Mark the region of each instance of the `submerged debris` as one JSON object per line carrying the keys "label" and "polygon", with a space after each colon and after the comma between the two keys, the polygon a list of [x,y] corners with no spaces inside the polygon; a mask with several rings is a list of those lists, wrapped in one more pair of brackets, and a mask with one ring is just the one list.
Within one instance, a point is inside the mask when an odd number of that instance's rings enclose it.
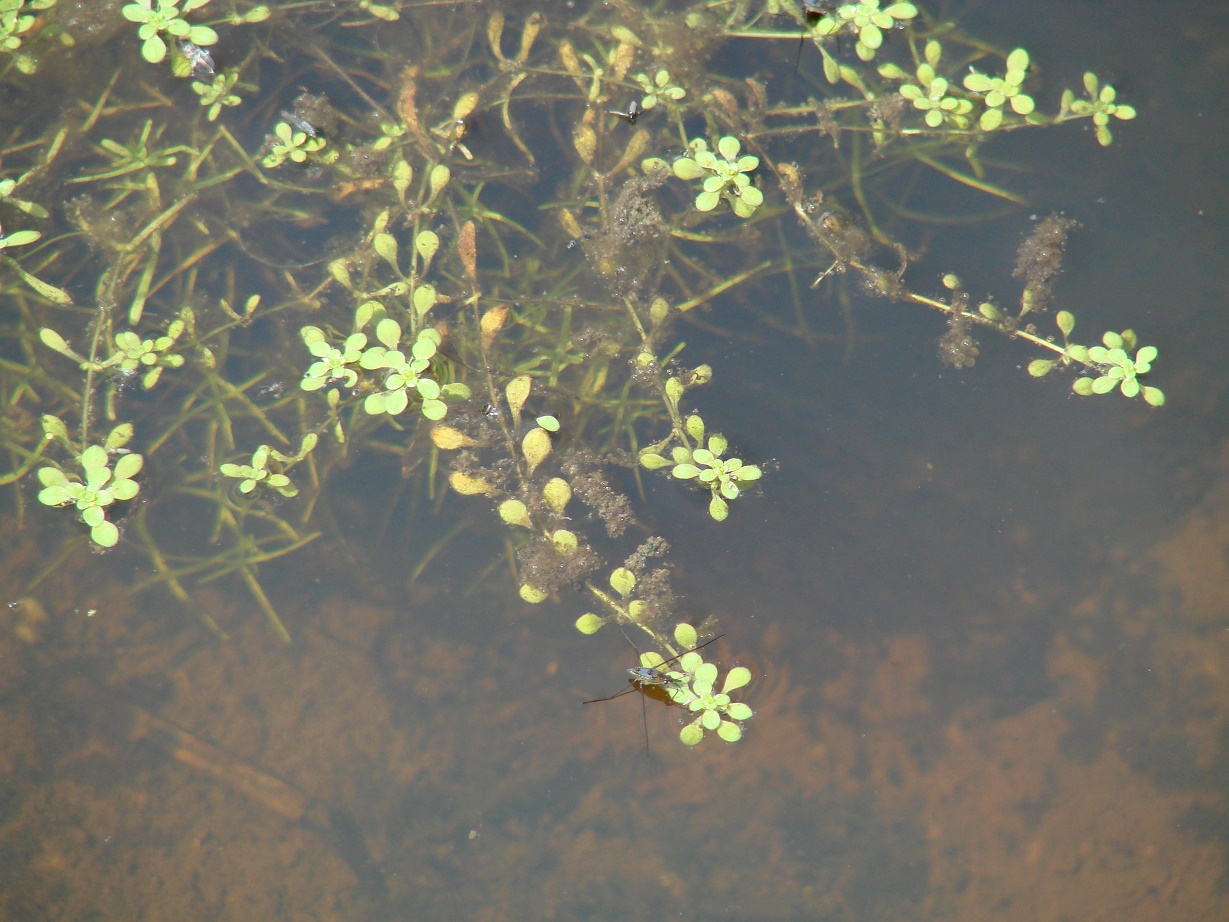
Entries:
{"label": "submerged debris", "polygon": [[1020,246],[1013,276],[1025,279],[1026,286],[1023,297],[1023,310],[1042,312],[1047,309],[1052,299],[1054,283],[1060,271],[1067,238],[1070,232],[1079,227],[1079,223],[1058,213],[1049,216],[1042,220]]}

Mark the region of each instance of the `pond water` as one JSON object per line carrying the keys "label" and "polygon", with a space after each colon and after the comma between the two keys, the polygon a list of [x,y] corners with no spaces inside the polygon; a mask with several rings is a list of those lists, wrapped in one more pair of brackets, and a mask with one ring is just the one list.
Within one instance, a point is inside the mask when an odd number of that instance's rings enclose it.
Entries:
{"label": "pond water", "polygon": [[[1091,68],[1138,112],[1101,148],[1087,120],[1007,134],[982,148],[987,179],[1019,202],[974,189],[843,126],[836,146],[807,99],[862,100],[826,82],[819,50],[797,46],[795,21],[717,3],[686,6],[294,3],[218,28],[212,68],[240,75],[212,121],[200,100],[214,76],[175,77],[117,10],[61,2],[30,27],[33,75],[10,65],[0,80],[0,181],[26,176],[0,203],[3,234],[36,228],[43,238],[3,249],[0,370],[6,455],[1,566],[7,601],[0,658],[0,915],[13,919],[977,919],[1215,919],[1229,917],[1229,537],[1225,109],[1229,32],[1209,4],[921,4],[946,48],[1029,49],[1029,90],[1048,114]],[[820,213],[857,229],[871,216],[908,251],[907,291],[943,300],[942,275],[955,272],[971,300],[1016,309],[1016,248],[1046,214],[1074,220],[1052,306],[1076,314],[1075,343],[1129,327],[1160,352],[1146,382],[1165,390],[1166,404],[1071,393],[1071,372],[1029,377],[1035,344],[982,327],[971,367],[940,362],[944,316],[914,300],[876,297],[862,280],[899,264],[887,243],[869,243],[812,288],[835,257],[808,236],[778,182],[790,161],[801,164]],[[720,638],[700,652],[722,669],[749,668],[740,741],[679,742],[688,713],[653,692],[582,705],[620,690],[650,639],[627,620],[586,637],[573,622],[626,605],[607,577],[627,560],[643,596]],[[371,412],[364,395],[400,392],[355,359],[313,390],[308,325],[339,346],[371,300],[408,330],[440,330],[418,376],[468,384],[436,422],[419,410],[435,391],[419,387],[404,414]],[[670,433],[662,382],[704,363],[714,375],[681,401],[765,474],[713,521],[707,491],[635,464],[635,452]],[[766,202],[751,221],[691,207],[699,185],[660,177],[620,199],[643,156],[681,157],[685,137],[718,137],[739,124]],[[80,450],[133,421],[141,493],[106,507],[119,542],[40,500],[39,466],[81,471]],[[52,327],[85,359],[103,360],[127,328],[154,339],[188,307],[191,321],[159,356],[85,373],[36,331]],[[511,497],[567,551],[566,530],[601,564],[552,563],[495,510]],[[662,66],[689,94],[624,120],[638,74]],[[539,465],[523,440],[546,415],[561,423]],[[541,493],[547,476],[569,480],[574,497],[559,515]],[[678,308],[642,341],[624,306],[647,328],[657,294]],[[615,80],[618,26],[636,32],[625,76]],[[888,32],[879,58],[908,63],[907,33]],[[505,388],[522,375],[533,387],[521,422]],[[848,33],[826,48],[839,64],[862,68]],[[963,147],[916,151],[967,174]],[[612,537],[598,514],[617,519],[625,493],[636,522]],[[751,78],[790,118],[764,119]],[[184,15],[198,25],[227,14],[216,0]],[[44,443],[40,415],[62,418],[66,437]],[[1035,320],[1041,337],[1058,339],[1053,312]],[[468,439],[460,456],[431,427]],[[640,129],[647,147],[615,166]],[[376,232],[398,242],[394,270]],[[587,126],[599,168],[583,165]],[[438,300],[414,308],[426,279]],[[266,477],[286,470],[297,496]],[[554,579],[543,602],[522,596]]]}

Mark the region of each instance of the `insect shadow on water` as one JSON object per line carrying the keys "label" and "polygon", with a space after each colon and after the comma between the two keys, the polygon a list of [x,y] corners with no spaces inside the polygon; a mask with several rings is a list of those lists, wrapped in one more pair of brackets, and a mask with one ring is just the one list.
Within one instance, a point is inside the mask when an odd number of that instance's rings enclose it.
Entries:
{"label": "insect shadow on water", "polygon": [[[723,637],[724,633],[717,635],[702,643],[651,666],[644,665],[644,655],[619,627],[625,638],[637,653],[642,665],[626,669],[629,674],[629,687],[609,696],[583,701],[585,705],[611,701],[636,691],[641,692],[642,714],[646,752],[650,751],[647,723],[647,705],[644,699],[651,696],[669,705],[676,703],[669,697],[667,689],[680,688],[683,684],[681,680],[670,675],[667,667],[689,653],[694,653]],[[653,696],[652,692],[657,690],[658,694]]]}

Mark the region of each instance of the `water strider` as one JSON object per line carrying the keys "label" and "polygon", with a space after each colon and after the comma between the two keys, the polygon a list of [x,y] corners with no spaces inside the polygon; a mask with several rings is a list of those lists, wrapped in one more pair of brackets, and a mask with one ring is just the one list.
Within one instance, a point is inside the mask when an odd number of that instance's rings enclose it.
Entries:
{"label": "water strider", "polygon": [[[626,669],[630,676],[629,687],[610,696],[583,701],[582,704],[602,703],[616,699],[635,691],[642,691],[642,717],[644,722],[645,748],[649,751],[649,740],[647,726],[647,707],[644,700],[644,689],[649,688],[661,688],[666,689],[679,688],[682,683],[680,679],[672,677],[664,668],[677,661],[687,654],[700,650],[724,636],[723,632],[704,642],[664,660],[651,667],[642,665]],[[630,644],[631,640],[624,635]]]}

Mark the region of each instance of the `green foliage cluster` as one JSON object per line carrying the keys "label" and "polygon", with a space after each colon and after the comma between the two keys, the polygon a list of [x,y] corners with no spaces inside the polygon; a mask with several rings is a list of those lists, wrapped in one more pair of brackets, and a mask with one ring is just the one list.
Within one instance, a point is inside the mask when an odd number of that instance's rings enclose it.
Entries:
{"label": "green foliage cluster", "polygon": [[1069,113],[1075,117],[1090,118],[1095,126],[1098,143],[1105,147],[1112,143],[1113,135],[1109,127],[1111,118],[1122,120],[1131,120],[1137,116],[1134,107],[1116,102],[1116,90],[1110,85],[1100,86],[1096,74],[1089,72],[1084,75],[1083,84],[1087,95],[1087,99],[1076,99],[1072,90],[1065,90],[1061,102],[1063,113]]}
{"label": "green foliage cluster", "polygon": [[[133,479],[143,467],[143,455],[127,452],[123,449],[134,433],[131,424],[121,424],[113,429],[103,444],[90,444],[74,456],[81,473],[67,472],[57,465],[39,468],[37,475],[43,488],[38,495],[39,503],[54,507],[72,505],[80,514],[80,518],[90,529],[91,539],[101,547],[114,547],[120,535],[117,526],[106,519],[106,509],[114,503],[134,499],[139,491],[139,484]],[[47,416],[42,420],[47,439],[54,439],[73,451],[65,425],[56,417]],[[120,455],[112,466],[111,458],[114,454]]]}
{"label": "green foliage cluster", "polygon": [[703,191],[695,198],[695,207],[702,212],[710,212],[724,199],[739,218],[750,219],[764,200],[761,191],[751,184],[750,174],[759,166],[759,158],[752,155],[740,155],[741,145],[737,138],[725,135],[717,143],[718,155],[709,150],[705,139],[694,139],[689,145],[691,156],[676,159],[671,167],[676,177],[686,180],[703,179]]}
{"label": "green foliage cluster", "polygon": [[685,481],[695,480],[700,486],[710,492],[709,515],[716,521],[724,521],[729,513],[728,503],[738,498],[747,487],[760,479],[763,473],[758,466],[744,463],[740,458],[722,458],[729,446],[727,439],[719,433],[709,435],[705,446],[705,423],[698,414],[692,414],[683,422],[688,441],[672,447],[670,460],[658,453],[663,446],[654,446],[657,450],[647,449],[640,454],[640,463],[650,471],[670,466],[672,477]]}
{"label": "green foliage cluster", "polygon": [[879,0],[860,0],[856,2],[840,4],[817,21],[812,28],[815,35],[821,37],[831,37],[847,32],[856,36],[855,51],[860,60],[867,62],[872,61],[884,42],[884,32],[889,32],[901,24],[908,23],[918,17],[919,11],[913,3],[896,2],[882,8]]}
{"label": "green foliage cluster", "polygon": [[164,36],[193,43],[198,46],[209,46],[217,43],[219,39],[217,32],[209,26],[190,24],[186,18],[187,14],[206,5],[210,0],[135,0],[121,8],[122,15],[130,21],[139,24],[138,35],[142,42],[142,56],[150,63],[159,63],[165,59],[168,53],[168,45]]}
{"label": "green foliage cluster", "polygon": [[[99,76],[97,96],[39,123],[15,116],[1,134],[0,218],[17,228],[0,234],[0,289],[20,322],[1,329],[0,396],[14,419],[0,431],[7,486],[37,479],[39,504],[76,510],[66,544],[124,548],[148,561],[139,591],[159,586],[221,634],[193,595],[199,583],[232,578],[248,589],[281,639],[291,635],[261,584],[261,567],[308,544],[347,514],[330,500],[329,480],[346,476],[358,451],[389,464],[410,510],[442,509],[444,489],[491,504],[523,602],[584,598],[575,627],[589,635],[612,623],[656,645],[641,664],[688,719],[681,740],[739,739],[752,710],[732,697],[751,673],[704,662],[694,627],[679,626],[664,538],[648,535],[631,487],[640,476],[704,496],[712,521],[735,516],[764,477],[754,433],[735,447],[695,409],[696,392],[715,379],[712,365],[685,352],[685,330],[697,308],[739,309],[780,335],[808,336],[806,316],[845,286],[937,312],[947,326],[941,354],[963,368],[978,354],[974,332],[998,333],[1038,352],[1031,375],[1070,374],[1080,395],[1116,394],[1159,407],[1165,396],[1147,381],[1157,354],[1127,329],[1088,347],[1070,341],[1073,313],[1057,310],[1058,337],[1037,328],[1053,304],[1064,240],[1074,224],[1058,215],[1040,222],[1019,253],[1020,308],[970,296],[951,272],[938,293],[908,277],[915,255],[880,222],[883,197],[923,179],[959,184],[1012,205],[1022,203],[981,151],[1005,132],[1087,121],[1108,145],[1111,122],[1136,114],[1092,73],[1050,113],[1027,50],[1000,52],[905,3],[687,3],[683,9],[592,2],[561,21],[484,9],[460,23],[440,6],[309,1],[278,8],[237,0],[218,21],[200,21],[207,0],[134,0],[112,14],[138,24],[141,59],[171,68],[122,68]],[[813,99],[776,98],[754,76],[700,72],[683,62],[714,59],[724,41],[797,46],[800,25],[823,63]],[[53,55],[74,40],[55,24],[53,3],[0,0],[0,46],[9,53]],[[455,539],[466,519],[437,534],[401,511],[368,530],[374,548],[417,547],[413,578]],[[791,279],[792,304],[726,296],[776,273]],[[160,539],[160,522],[190,517],[198,544],[186,549]],[[253,117],[268,139],[258,149],[235,135]],[[215,72],[211,53],[225,24],[226,69]],[[33,55],[0,72],[0,80],[23,80]],[[282,96],[310,73],[319,95]],[[18,517],[27,514],[21,488],[9,493]],[[853,35],[856,60],[837,48]],[[286,41],[310,28],[314,42]],[[244,114],[240,96],[262,102]]]}
{"label": "green foliage cluster", "polygon": [[144,339],[131,330],[113,332],[106,357],[88,358],[75,351],[60,334],[51,328],[41,328],[39,338],[45,346],[77,363],[81,370],[93,373],[114,369],[126,376],[143,371],[141,382],[143,388],[149,390],[155,386],[165,369],[183,367],[185,356],[172,350],[179,339],[194,321],[194,313],[185,307],[178,318],[170,323],[165,332]]}
{"label": "green foliage cluster", "polygon": [[[742,724],[753,717],[753,711],[746,703],[732,700],[730,693],[745,687],[751,682],[751,670],[741,666],[730,668],[718,691],[719,668],[714,664],[706,662],[697,650],[691,649],[680,656],[665,674],[665,690],[673,703],[696,716],[680,730],[680,739],[686,746],[694,746],[702,742],[705,732],[715,732],[725,742],[738,742],[742,737]],[[698,637],[695,628],[688,624],[676,625],[674,633],[675,641],[684,648],[695,648]],[[658,653],[650,652],[641,655],[641,667],[656,669],[666,661]]]}
{"label": "green foliage cluster", "polygon": [[646,111],[655,108],[660,101],[678,102],[686,97],[686,89],[673,83],[669,71],[664,68],[659,68],[651,77],[644,73],[635,74],[632,78],[642,91],[644,95],[640,101],[641,108]]}
{"label": "green foliage cluster", "polygon": [[319,135],[310,136],[306,131],[292,128],[286,121],[279,121],[274,128],[268,151],[260,161],[262,166],[270,169],[278,167],[287,161],[302,164],[310,161],[323,164],[332,163],[337,157],[337,152],[332,150],[326,151],[327,139]]}
{"label": "green foliage cluster", "polygon": [[[1085,396],[1110,393],[1116,389],[1124,396],[1130,398],[1141,396],[1149,404],[1156,407],[1162,406],[1166,399],[1160,388],[1140,384],[1139,376],[1148,373],[1158,354],[1157,348],[1153,346],[1138,347],[1137,335],[1129,329],[1119,333],[1108,331],[1102,335],[1102,344],[1090,347],[1071,342],[1069,338],[1075,327],[1075,317],[1068,311],[1060,311],[1055,318],[1063,337],[1064,347],[1061,359],[1035,359],[1030,364],[1027,371],[1035,377],[1043,377],[1060,365],[1076,363],[1094,374],[1077,377],[1071,386],[1075,393]],[[1134,359],[1128,354],[1135,350]]]}
{"label": "green foliage cluster", "polygon": [[[248,464],[223,463],[218,470],[222,476],[238,480],[238,489],[241,494],[251,494],[259,487],[271,489],[287,499],[297,496],[299,491],[285,472],[302,460],[315,448],[318,438],[314,433],[309,433],[303,438],[298,454],[288,455],[264,444],[257,448]],[[275,465],[277,469],[270,469],[270,461]]]}
{"label": "green foliage cluster", "polygon": [[191,85],[194,92],[198,95],[201,105],[206,108],[208,121],[216,121],[224,107],[234,107],[240,105],[242,100],[238,95],[232,92],[238,81],[238,71],[228,70],[221,73],[214,74],[212,80],[208,83],[198,80],[193,81]]}
{"label": "green foliage cluster", "polygon": [[37,65],[35,58],[21,50],[26,41],[37,29],[41,14],[55,6],[57,0],[0,0],[0,52],[11,55],[13,63],[21,73],[29,75],[35,72]]}

